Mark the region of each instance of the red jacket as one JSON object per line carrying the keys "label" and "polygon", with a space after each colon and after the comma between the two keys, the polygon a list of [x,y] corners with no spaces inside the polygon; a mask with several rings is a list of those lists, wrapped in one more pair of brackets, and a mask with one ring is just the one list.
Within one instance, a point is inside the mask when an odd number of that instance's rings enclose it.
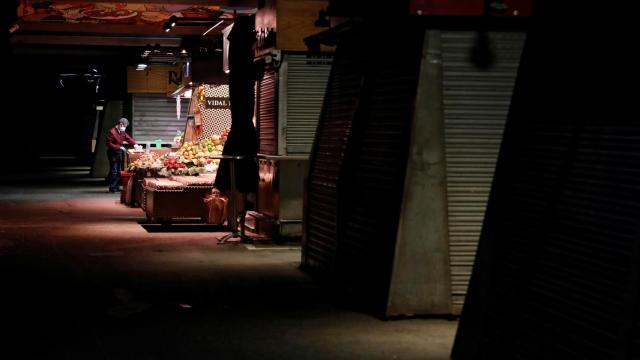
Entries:
{"label": "red jacket", "polygon": [[124,131],[120,131],[115,127],[110,129],[109,133],[108,133],[106,141],[108,149],[113,150],[119,150],[125,140],[130,144],[135,145],[136,144],[135,140]]}

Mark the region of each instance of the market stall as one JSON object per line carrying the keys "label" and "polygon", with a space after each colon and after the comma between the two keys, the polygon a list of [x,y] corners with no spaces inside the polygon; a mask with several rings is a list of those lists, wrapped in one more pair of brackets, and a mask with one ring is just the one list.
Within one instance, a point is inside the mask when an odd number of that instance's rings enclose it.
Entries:
{"label": "market stall", "polygon": [[[203,85],[195,88],[176,92],[177,97],[188,97],[188,109],[184,114],[184,131],[177,133],[170,147],[149,147],[144,151],[130,150],[127,154],[127,170],[132,176],[127,189],[133,193],[130,204],[134,206],[141,206],[149,221],[167,224],[177,219],[193,219],[197,221],[220,223],[224,217],[219,215],[227,209],[217,209],[212,213],[213,207],[225,202],[221,196],[215,201],[206,202],[208,196],[214,191],[214,183],[223,148],[228,136],[231,121],[227,85]],[[178,99],[177,104],[184,103]]]}
{"label": "market stall", "polygon": [[151,152],[141,156],[130,164],[128,170],[135,174],[133,184],[129,186],[138,196],[137,200],[151,222],[168,222],[177,218],[200,218],[206,221],[206,215],[203,208],[204,199],[212,190],[223,147],[227,137],[227,131],[223,130],[222,134],[209,137],[198,142],[185,142],[177,151],[165,152]]}

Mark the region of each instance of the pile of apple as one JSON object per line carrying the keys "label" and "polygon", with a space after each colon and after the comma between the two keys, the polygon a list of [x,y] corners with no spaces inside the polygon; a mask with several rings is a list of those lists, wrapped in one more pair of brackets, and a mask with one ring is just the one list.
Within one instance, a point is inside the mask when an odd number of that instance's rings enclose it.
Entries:
{"label": "pile of apple", "polygon": [[215,159],[211,159],[211,158],[222,154],[223,147],[228,135],[228,129],[225,129],[221,135],[214,135],[210,138],[204,139],[199,142],[185,142],[182,146],[176,153],[178,158],[176,161],[189,166],[203,166],[219,160]]}
{"label": "pile of apple", "polygon": [[173,172],[174,172],[179,169],[185,168],[188,166],[184,163],[179,161],[179,158],[178,158],[174,156],[167,156],[164,160],[164,166],[168,171]]}

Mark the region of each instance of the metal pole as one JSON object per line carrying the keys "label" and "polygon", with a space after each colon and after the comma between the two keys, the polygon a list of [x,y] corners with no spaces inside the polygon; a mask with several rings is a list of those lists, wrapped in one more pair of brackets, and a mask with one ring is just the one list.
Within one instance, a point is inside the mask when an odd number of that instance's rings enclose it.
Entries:
{"label": "metal pole", "polygon": [[229,239],[236,238],[241,238],[241,235],[238,230],[237,221],[237,197],[235,177],[235,161],[239,160],[244,158],[244,156],[222,156],[221,159],[227,159],[231,162],[229,163],[230,169],[230,192],[231,192],[229,201],[231,201],[231,218],[229,224],[231,227],[231,232],[218,240],[218,244],[222,244],[226,243]]}
{"label": "metal pole", "polygon": [[230,178],[231,182],[230,185],[232,202],[231,207],[232,214],[231,223],[232,229],[232,233],[236,238],[237,234],[237,212],[236,214],[237,208],[237,200],[235,178],[235,159],[230,160]]}

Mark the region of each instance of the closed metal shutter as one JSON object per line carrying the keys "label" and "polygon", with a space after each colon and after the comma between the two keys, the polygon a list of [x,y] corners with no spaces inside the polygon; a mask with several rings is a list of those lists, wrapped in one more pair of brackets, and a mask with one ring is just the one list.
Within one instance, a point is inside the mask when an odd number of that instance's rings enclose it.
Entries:
{"label": "closed metal shutter", "polygon": [[[453,358],[522,359],[637,359],[637,333],[633,334],[633,311],[638,305],[638,245],[637,215],[640,211],[640,188],[637,183],[640,172],[640,131],[637,126],[621,126],[617,124],[578,124],[574,121],[556,121],[560,118],[570,118],[567,111],[545,120],[546,112],[531,110],[531,106],[537,106],[540,95],[536,95],[536,100],[526,108],[534,113],[533,120],[510,133],[508,152],[501,160],[496,179],[499,190],[493,194],[485,225],[480,260],[483,264],[476,269],[470,293],[474,298],[466,303],[461,324],[465,324],[465,316],[472,320],[459,330],[459,345],[455,352],[473,354],[473,356]],[[479,342],[479,347],[469,346],[468,341]]]}
{"label": "closed metal shutter", "polygon": [[287,54],[284,58],[284,62],[281,68],[281,85],[285,88],[280,90],[284,97],[285,106],[281,110],[280,118],[282,139],[280,146],[280,155],[308,155],[311,151],[329,76],[332,59],[330,54],[319,57],[311,57],[300,54]]}
{"label": "closed metal shutter", "polygon": [[631,359],[628,349],[620,348],[621,340],[628,347],[632,340],[624,338],[631,334],[633,313],[638,302],[638,265],[637,260],[638,234],[638,215],[640,211],[640,187],[636,181],[640,176],[640,128],[611,119],[597,119],[584,126],[578,123],[556,183],[554,196],[543,213],[545,223],[527,245],[531,249],[523,264],[535,264],[527,268],[528,276],[521,286],[527,286],[526,295],[517,300],[522,305],[519,317],[527,322],[514,337],[514,358],[529,359],[548,358],[551,354],[558,358],[607,359]]}
{"label": "closed metal shutter", "polygon": [[[631,83],[635,80],[628,76],[634,62],[621,62],[618,56],[592,57],[593,43],[607,43],[623,52],[629,40],[616,29],[599,29],[590,36],[580,37],[560,24],[532,28],[527,42],[504,137],[470,286],[452,354],[452,359],[638,359],[637,325],[640,305],[640,240],[638,226],[640,207],[640,125],[636,118],[627,115],[635,110],[635,96],[619,83],[624,78]],[[558,8],[555,3],[548,19],[559,18],[572,13],[573,8]],[[607,76],[594,80],[584,76],[595,68],[608,70]],[[586,22],[573,27],[580,30],[589,26]]]}
{"label": "closed metal shutter", "polygon": [[471,273],[497,159],[525,37],[524,33],[488,33],[494,60],[493,65],[485,69],[479,69],[469,59],[477,34],[473,32],[442,32],[443,81],[443,97],[444,107],[449,236],[453,312],[459,313],[463,304]]}
{"label": "closed metal shutter", "polygon": [[[349,153],[344,173],[345,185],[343,208],[338,214],[340,223],[338,264],[340,268],[342,280],[361,297],[360,303],[377,314],[384,314],[387,304],[392,265],[394,257],[407,162],[411,126],[419,75],[423,37],[419,32],[405,32],[401,26],[398,32],[403,35],[403,46],[386,55],[384,65],[372,64],[366,78],[353,133],[353,144]],[[368,51],[370,60],[376,58],[370,54],[377,43],[390,43],[392,34],[376,34],[375,41],[363,44]]]}
{"label": "closed metal shutter", "polygon": [[366,58],[359,45],[360,39],[356,37],[344,39],[346,45],[338,47],[327,88],[326,98],[321,113],[318,128],[311,156],[305,208],[305,214],[303,254],[303,264],[308,268],[320,273],[329,274],[335,270],[336,259],[339,198],[340,188],[340,179],[343,169],[343,162],[357,107],[363,81]]}
{"label": "closed metal shutter", "polygon": [[181,99],[181,117],[177,120],[176,105],[176,100],[165,96],[161,94],[133,94],[133,111],[132,132],[133,136],[138,142],[153,141],[160,138],[164,143],[172,142],[176,134],[177,130],[184,131],[189,103],[189,99]]}
{"label": "closed metal shutter", "polygon": [[259,135],[259,152],[263,154],[272,155],[277,155],[277,125],[276,121],[278,114],[277,109],[278,105],[277,100],[277,82],[278,76],[275,71],[266,71],[263,78],[259,81],[257,91],[257,128]]}

